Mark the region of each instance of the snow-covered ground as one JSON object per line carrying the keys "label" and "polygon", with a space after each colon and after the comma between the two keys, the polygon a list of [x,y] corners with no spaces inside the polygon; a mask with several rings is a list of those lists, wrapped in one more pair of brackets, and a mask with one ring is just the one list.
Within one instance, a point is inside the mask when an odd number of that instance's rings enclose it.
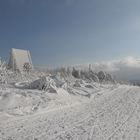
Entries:
{"label": "snow-covered ground", "polygon": [[23,75],[15,74],[7,72],[1,76],[0,89],[0,140],[140,140],[140,89],[138,86],[122,85],[118,83],[108,74],[104,72],[95,73],[92,71],[83,71],[79,72],[75,68],[71,73],[67,73],[63,68],[57,75],[49,75],[44,73],[39,73],[37,72]]}
{"label": "snow-covered ground", "polygon": [[[96,88],[90,90],[87,92],[92,92],[92,96],[89,98],[84,96],[80,96],[69,94],[65,89],[59,89],[57,94],[53,93],[47,93],[44,91],[33,90],[25,89],[9,88],[1,90],[0,103],[0,139],[3,140],[107,140],[119,140],[123,139],[127,140],[140,139],[140,88],[138,87],[122,85],[104,85],[96,84]],[[80,88],[79,92],[84,89]],[[87,91],[85,87],[86,93]]]}

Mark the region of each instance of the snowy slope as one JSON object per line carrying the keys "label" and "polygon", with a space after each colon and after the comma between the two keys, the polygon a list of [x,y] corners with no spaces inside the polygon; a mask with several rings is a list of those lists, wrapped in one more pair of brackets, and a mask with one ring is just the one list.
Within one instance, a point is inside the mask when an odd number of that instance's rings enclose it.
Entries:
{"label": "snowy slope", "polygon": [[8,72],[2,77],[6,77],[5,82],[0,82],[0,140],[112,140],[117,139],[132,140],[134,139],[139,140],[140,123],[139,119],[140,113],[140,88],[136,86],[124,85],[118,84],[111,75],[103,71],[96,73],[90,70],[78,70],[77,68],[67,69],[63,68],[54,73],[53,75],[43,72],[34,71],[34,72],[28,74],[26,73],[22,75]]}
{"label": "snowy slope", "polygon": [[[80,100],[80,102],[73,101],[73,104],[66,104],[62,106],[56,106],[51,110],[46,110],[35,113],[31,115],[18,116],[12,117],[12,116],[8,119],[3,121],[3,118],[0,119],[0,138],[3,140],[11,139],[9,140],[63,140],[61,139],[68,140],[107,140],[122,139],[126,140],[130,139],[131,140],[135,139],[139,140],[140,136],[140,117],[139,119],[140,113],[140,90],[138,87],[118,85],[116,86],[110,86],[100,87],[100,91],[96,91],[96,95],[89,98],[84,98],[84,101],[79,95],[77,101]],[[64,94],[64,90],[59,90],[59,96],[63,97],[64,100],[72,98],[73,95]]]}

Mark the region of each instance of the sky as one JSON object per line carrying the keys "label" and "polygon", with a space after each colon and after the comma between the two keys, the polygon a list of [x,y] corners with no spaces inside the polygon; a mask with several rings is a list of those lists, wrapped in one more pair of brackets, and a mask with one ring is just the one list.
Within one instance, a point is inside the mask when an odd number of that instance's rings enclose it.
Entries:
{"label": "sky", "polygon": [[140,58],[140,0],[0,0],[0,56],[4,59],[8,60],[9,54],[11,48],[17,48],[26,49],[30,50],[32,57],[34,65],[39,66],[55,66],[72,64],[93,63],[99,61],[112,60],[119,59],[130,56]]}

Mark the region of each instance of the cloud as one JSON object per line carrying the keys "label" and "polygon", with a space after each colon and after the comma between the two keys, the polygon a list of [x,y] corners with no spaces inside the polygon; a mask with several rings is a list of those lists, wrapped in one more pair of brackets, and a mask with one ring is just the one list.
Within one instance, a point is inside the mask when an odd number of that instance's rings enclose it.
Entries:
{"label": "cloud", "polygon": [[105,70],[110,71],[117,71],[121,69],[119,68],[126,67],[140,68],[140,60],[138,59],[132,58],[134,57],[128,56],[130,57],[127,57],[121,60],[117,60],[104,62],[96,63],[92,65],[97,69],[100,69],[105,68]]}
{"label": "cloud", "polygon": [[123,61],[118,62],[118,66],[122,66],[121,67],[123,66],[128,67],[140,68],[140,61],[139,61],[136,59],[132,57],[128,57],[122,60]]}
{"label": "cloud", "polygon": [[135,81],[140,81],[140,60],[138,59],[136,59],[132,57],[128,57],[121,60],[118,60],[105,62],[97,63],[93,64],[93,70],[98,71],[103,70],[112,74],[120,80]]}
{"label": "cloud", "polygon": [[107,72],[117,71],[120,70],[116,67],[114,62],[100,62],[102,63],[97,63],[93,64],[93,67],[94,71],[98,71],[103,70]]}

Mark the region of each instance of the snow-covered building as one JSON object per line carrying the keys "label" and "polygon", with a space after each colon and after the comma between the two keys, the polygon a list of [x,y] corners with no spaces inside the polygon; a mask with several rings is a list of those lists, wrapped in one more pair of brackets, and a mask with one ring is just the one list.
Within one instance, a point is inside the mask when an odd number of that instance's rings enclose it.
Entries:
{"label": "snow-covered building", "polygon": [[24,70],[27,65],[30,66],[30,69],[33,69],[33,66],[31,56],[29,51],[28,50],[24,50],[12,48],[10,55],[8,66],[8,67],[14,71],[20,71],[20,72],[24,71]]}

